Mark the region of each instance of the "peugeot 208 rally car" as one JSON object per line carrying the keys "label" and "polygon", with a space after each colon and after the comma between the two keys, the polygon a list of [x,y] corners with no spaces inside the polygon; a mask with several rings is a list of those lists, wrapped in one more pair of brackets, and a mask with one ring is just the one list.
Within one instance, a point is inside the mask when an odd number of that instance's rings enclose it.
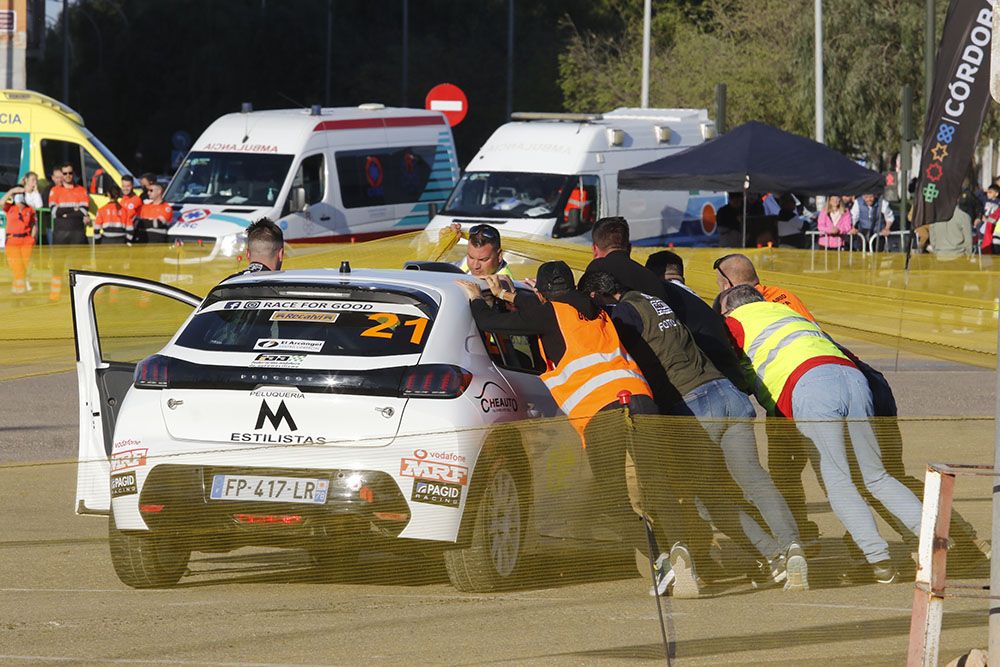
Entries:
{"label": "peugeot 208 rally car", "polygon": [[263,273],[227,279],[202,299],[171,286],[124,276],[76,271],[71,274],[80,390],[80,445],[76,504],[80,514],[108,514],[112,562],[121,581],[136,588],[174,585],[185,573],[192,551],[222,552],[250,545],[305,548],[319,567],[352,568],[369,540],[405,540],[442,553],[453,585],[464,590],[493,590],[520,575],[527,557],[554,542],[606,541],[620,548],[620,539],[587,517],[600,502],[577,435],[565,420],[533,418],[557,416],[558,410],[538,375],[545,369],[537,338],[478,331],[466,299],[453,274],[424,271],[361,270],[348,273],[312,270]]}

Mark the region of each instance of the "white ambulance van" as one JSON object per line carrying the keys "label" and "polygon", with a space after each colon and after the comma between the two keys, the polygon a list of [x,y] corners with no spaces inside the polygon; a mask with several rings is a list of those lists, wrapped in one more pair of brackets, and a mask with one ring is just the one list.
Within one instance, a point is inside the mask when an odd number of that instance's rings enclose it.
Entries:
{"label": "white ambulance van", "polygon": [[465,229],[480,223],[494,224],[505,235],[543,239],[566,238],[589,244],[591,226],[600,217],[622,215],[629,219],[633,243],[640,245],[716,245],[715,211],[727,201],[725,193],[702,191],[661,192],[655,191],[618,191],[617,172],[679,152],[715,136],[715,126],[704,109],[646,109],[620,108],[605,114],[514,113],[511,122],[499,127],[471,161],[448,201],[426,229],[435,238],[441,228],[459,222]]}
{"label": "white ambulance van", "polygon": [[239,254],[244,248],[246,226],[264,216],[280,224],[287,242],[353,242],[418,230],[428,223],[430,206],[443,204],[460,175],[452,134],[443,113],[370,104],[349,108],[321,108],[254,111],[246,104],[243,112],[225,115],[213,122],[195,142],[168,187],[164,198],[175,207],[175,222],[169,230],[170,241],[187,245],[193,243],[210,249],[209,256]]}

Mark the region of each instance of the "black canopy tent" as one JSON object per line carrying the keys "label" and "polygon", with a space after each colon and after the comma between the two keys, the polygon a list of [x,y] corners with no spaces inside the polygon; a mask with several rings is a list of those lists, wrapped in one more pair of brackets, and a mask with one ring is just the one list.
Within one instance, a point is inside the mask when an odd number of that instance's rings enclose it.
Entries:
{"label": "black canopy tent", "polygon": [[[884,177],[879,173],[863,167],[841,154],[817,142],[752,120],[720,137],[661,159],[618,172],[619,190],[683,190],[748,191],[751,187],[758,192],[793,192],[806,195],[852,194],[881,193],[884,188]],[[744,246],[746,231],[746,196],[744,196]]]}

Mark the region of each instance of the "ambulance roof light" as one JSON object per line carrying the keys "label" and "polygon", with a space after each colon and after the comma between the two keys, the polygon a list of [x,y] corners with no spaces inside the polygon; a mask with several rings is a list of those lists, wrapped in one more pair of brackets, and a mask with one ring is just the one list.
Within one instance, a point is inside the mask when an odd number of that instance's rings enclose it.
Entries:
{"label": "ambulance roof light", "polygon": [[318,116],[322,115],[322,106],[319,104],[314,104],[311,108],[310,115],[314,116]]}
{"label": "ambulance roof light", "polygon": [[251,102],[243,102],[241,105],[241,113],[251,113],[253,110],[253,106]]}
{"label": "ambulance roof light", "polygon": [[384,104],[380,103],[364,103],[357,106],[361,110],[373,111],[382,110],[386,108]]}

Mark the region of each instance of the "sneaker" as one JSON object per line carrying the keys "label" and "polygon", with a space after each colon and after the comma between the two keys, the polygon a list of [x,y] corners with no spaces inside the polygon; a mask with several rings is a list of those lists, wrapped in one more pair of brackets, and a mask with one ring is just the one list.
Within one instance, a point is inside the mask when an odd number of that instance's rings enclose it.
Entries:
{"label": "sneaker", "polygon": [[668,595],[676,577],[674,572],[670,565],[668,553],[661,553],[654,564],[655,585],[649,589],[649,596],[663,596]]}
{"label": "sneaker", "polygon": [[669,560],[670,566],[674,575],[673,596],[681,599],[696,598],[700,596],[700,585],[695,568],[694,562],[686,546],[678,542],[670,549]]}
{"label": "sneaker", "polygon": [[796,543],[792,543],[788,548],[785,554],[785,567],[786,577],[784,585],[784,590],[789,591],[804,591],[809,589],[807,571],[808,569],[805,555],[801,546]]}
{"label": "sneaker", "polygon": [[898,580],[899,574],[891,560],[886,559],[882,561],[872,564],[872,569],[876,582],[882,584],[893,584]]}
{"label": "sneaker", "polygon": [[750,571],[749,576],[752,588],[757,589],[768,588],[785,582],[787,575],[786,565],[784,556],[780,555],[772,559],[758,558],[755,562],[755,567]]}

